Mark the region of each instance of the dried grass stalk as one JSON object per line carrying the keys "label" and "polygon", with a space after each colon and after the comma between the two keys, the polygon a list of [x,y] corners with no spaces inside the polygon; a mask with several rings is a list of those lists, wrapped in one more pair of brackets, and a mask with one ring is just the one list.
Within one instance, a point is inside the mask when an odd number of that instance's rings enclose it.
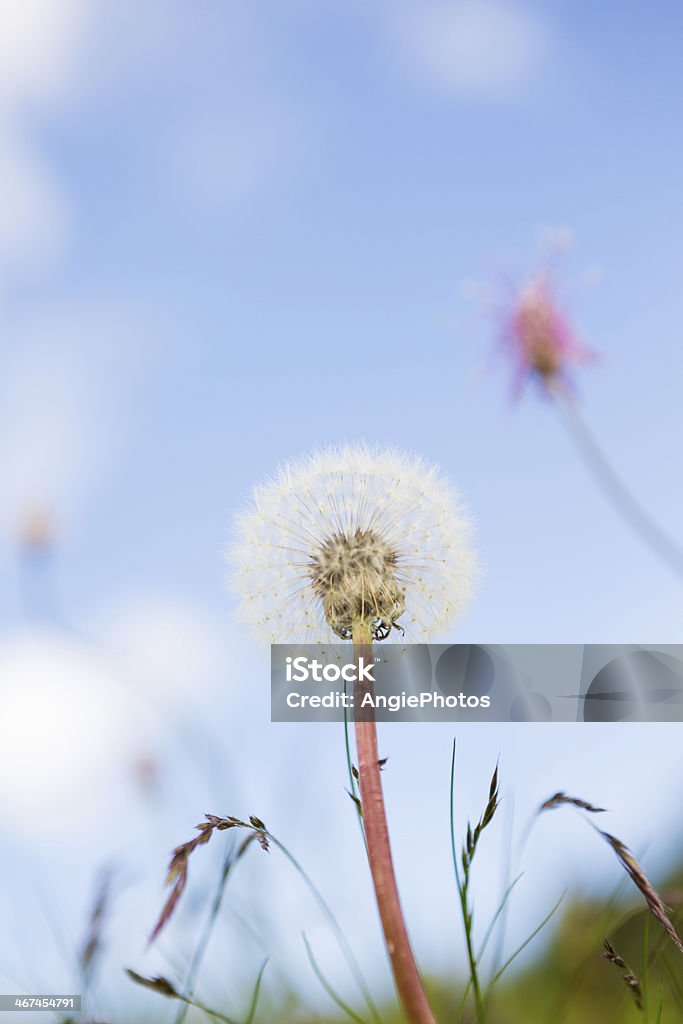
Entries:
{"label": "dried grass stalk", "polygon": [[652,914],[665,930],[678,950],[683,953],[683,945],[667,913],[664,902],[647,878],[643,870],[627,847],[616,837],[608,833],[598,830],[601,836],[608,842],[631,879],[643,895],[649,909]]}
{"label": "dried grass stalk", "polygon": [[[598,833],[611,847],[623,867],[644,898],[651,913],[662,926],[678,950],[683,953],[683,944],[668,915],[666,907],[661,897],[649,881],[642,868],[626,845],[618,838],[593,826]],[[567,796],[560,791],[544,802],[539,809],[539,813],[561,806],[570,805],[591,813],[601,813],[603,809],[581,799]]]}
{"label": "dried grass stalk", "polygon": [[539,813],[565,805],[570,805],[590,813],[604,813],[606,809],[592,804],[579,798],[566,795],[563,791],[556,793],[542,804],[539,809]]}
{"label": "dried grass stalk", "polygon": [[607,939],[604,939],[604,950],[602,956],[608,961],[624,972],[622,978],[630,990],[636,1007],[639,1011],[643,1009],[643,996],[640,979],[634,973],[624,960]]}
{"label": "dried grass stalk", "polygon": [[264,851],[269,850],[269,841],[266,827],[262,821],[254,816],[250,816],[248,823],[232,816],[222,817],[206,814],[206,821],[196,826],[199,834],[189,841],[180,845],[173,850],[165,882],[166,886],[172,886],[170,894],[163,908],[160,916],[150,936],[150,944],[156,939],[171,917],[187,885],[190,855],[200,846],[207,844],[215,831],[222,831],[234,828],[245,828],[251,831],[238,849],[236,859],[242,856],[252,841],[256,840]]}

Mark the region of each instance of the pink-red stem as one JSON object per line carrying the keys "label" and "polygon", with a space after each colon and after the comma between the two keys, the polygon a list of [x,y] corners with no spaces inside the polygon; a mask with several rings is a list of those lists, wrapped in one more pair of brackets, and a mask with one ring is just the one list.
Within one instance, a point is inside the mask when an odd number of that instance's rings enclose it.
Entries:
{"label": "pink-red stem", "polygon": [[[429,1005],[408,936],[400,901],[393,864],[380,770],[374,708],[361,709],[362,697],[371,690],[371,683],[355,683],[355,730],[362,815],[370,867],[379,913],[396,986],[408,1021],[412,1024],[435,1024],[435,1019]],[[354,631],[354,656],[358,661],[361,657],[366,665],[372,661],[372,636],[367,626],[359,625]]]}

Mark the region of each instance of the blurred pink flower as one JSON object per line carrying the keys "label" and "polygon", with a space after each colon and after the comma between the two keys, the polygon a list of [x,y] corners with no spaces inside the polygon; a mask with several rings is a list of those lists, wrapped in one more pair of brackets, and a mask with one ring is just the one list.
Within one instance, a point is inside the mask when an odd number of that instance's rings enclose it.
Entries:
{"label": "blurred pink flower", "polygon": [[546,276],[538,276],[516,294],[511,309],[505,314],[502,337],[503,346],[514,365],[514,391],[516,396],[520,393],[527,379],[533,378],[547,391],[561,387],[565,389],[571,386],[571,371],[574,366],[585,363],[592,358],[592,354],[578,338],[565,314],[561,311],[553,295]]}

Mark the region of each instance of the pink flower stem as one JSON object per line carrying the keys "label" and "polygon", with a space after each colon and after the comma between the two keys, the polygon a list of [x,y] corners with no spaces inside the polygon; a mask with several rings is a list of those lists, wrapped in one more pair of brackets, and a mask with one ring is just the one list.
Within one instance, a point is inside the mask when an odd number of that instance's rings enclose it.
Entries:
{"label": "pink flower stem", "polygon": [[677,540],[671,537],[654,519],[618,476],[584,420],[576,403],[563,388],[555,386],[550,391],[565,427],[593,477],[613,506],[644,543],[661,558],[664,563],[679,576],[683,575],[683,549]]}

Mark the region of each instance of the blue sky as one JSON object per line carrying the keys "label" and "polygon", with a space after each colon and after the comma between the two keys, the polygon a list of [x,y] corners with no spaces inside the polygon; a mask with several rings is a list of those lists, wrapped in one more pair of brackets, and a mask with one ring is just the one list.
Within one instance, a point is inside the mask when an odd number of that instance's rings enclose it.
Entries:
{"label": "blue sky", "polygon": [[[283,764],[296,764],[309,801],[360,878],[362,867],[345,802],[340,754],[328,737],[268,725],[267,665],[236,632],[221,556],[233,513],[278,462],[326,442],[358,438],[407,447],[440,464],[471,508],[484,570],[479,595],[453,637],[492,642],[681,642],[681,581],[634,538],[593,486],[550,405],[531,392],[514,406],[504,368],[492,359],[497,324],[481,311],[485,287],[533,273],[557,233],[573,242],[558,261],[558,291],[599,360],[580,374],[583,411],[619,471],[668,530],[680,529],[681,352],[680,39],[683,13],[678,5],[463,2],[343,2],[185,3],[27,3],[0,2],[0,175],[3,180],[0,253],[0,687],[51,686],[30,652],[63,643],[45,617],[42,585],[16,564],[16,523],[35,505],[51,509],[59,532],[53,567],[62,611],[79,630],[69,653],[88,674],[127,678],[121,717],[144,720],[145,686],[176,716],[210,726],[230,750],[226,801],[248,797],[282,823],[301,811],[299,788],[282,784]],[[620,811],[613,828],[635,846],[648,844],[677,797],[664,784],[681,760],[657,729],[535,731],[508,727],[462,736],[463,810],[476,808],[499,750],[522,813],[549,788],[572,788]],[[181,744],[150,715],[140,735],[166,771],[164,822],[148,836],[145,810],[112,765],[102,766],[120,808],[107,825],[91,803],[101,839],[61,838],[56,861],[25,808],[40,797],[40,771],[6,837],[19,889],[27,895],[45,870],[74,930],[88,898],[82,883],[111,848],[136,863],[138,914],[129,906],[112,958],[127,956],[158,903],[163,857],[204,811],[213,783],[187,784]],[[418,842],[400,809],[417,801],[430,814],[443,804],[443,791],[450,737],[416,728],[391,732],[393,778],[386,783],[397,808],[397,854],[415,910],[444,882],[414,881]],[[289,837],[322,881],[335,888],[327,853],[298,820]],[[414,930],[433,963],[455,924],[445,919]],[[378,946],[370,903],[365,927],[347,910],[363,949]],[[563,822],[544,841],[584,855]],[[652,852],[653,864],[665,865],[679,837],[668,835]],[[649,767],[645,776],[634,771],[634,746]],[[555,891],[546,878],[535,908]],[[586,882],[568,857],[565,875]],[[612,776],[621,764],[631,793]],[[102,642],[93,654],[81,633]],[[24,922],[22,942],[38,942]]]}

